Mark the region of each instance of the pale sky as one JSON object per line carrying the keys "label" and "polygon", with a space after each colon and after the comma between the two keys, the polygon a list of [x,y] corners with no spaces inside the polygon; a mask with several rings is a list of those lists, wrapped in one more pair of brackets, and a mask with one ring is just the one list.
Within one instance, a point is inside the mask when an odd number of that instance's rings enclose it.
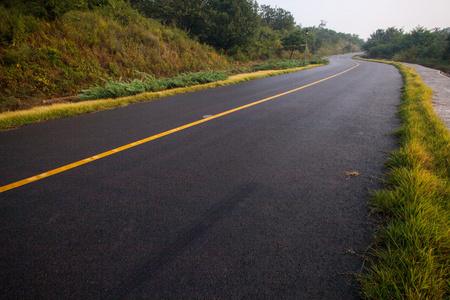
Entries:
{"label": "pale sky", "polygon": [[385,29],[389,27],[403,28],[405,32],[409,32],[419,25],[429,29],[450,27],[450,0],[364,0],[312,0],[308,1],[304,0],[257,0],[258,4],[263,4],[281,8],[291,12],[295,18],[295,22],[305,27],[318,26],[321,20],[327,21],[326,28],[341,32],[360,35],[360,38],[366,39],[374,32],[378,29]]}

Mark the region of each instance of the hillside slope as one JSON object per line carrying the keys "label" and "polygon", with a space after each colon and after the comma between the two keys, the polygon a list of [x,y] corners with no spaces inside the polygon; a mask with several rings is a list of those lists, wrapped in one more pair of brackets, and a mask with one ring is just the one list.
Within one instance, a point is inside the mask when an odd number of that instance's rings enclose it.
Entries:
{"label": "hillside slope", "polygon": [[136,71],[148,73],[156,77],[166,77],[185,72],[220,69],[228,64],[226,57],[218,54],[210,47],[201,44],[189,38],[185,32],[166,27],[155,21],[144,17],[122,0],[114,0],[105,5],[89,10],[72,10],[51,22],[25,13],[19,8],[0,6],[0,78],[0,111],[23,109],[41,104],[43,99],[76,95],[81,89],[102,83],[102,79],[114,78],[131,79],[140,77]]}

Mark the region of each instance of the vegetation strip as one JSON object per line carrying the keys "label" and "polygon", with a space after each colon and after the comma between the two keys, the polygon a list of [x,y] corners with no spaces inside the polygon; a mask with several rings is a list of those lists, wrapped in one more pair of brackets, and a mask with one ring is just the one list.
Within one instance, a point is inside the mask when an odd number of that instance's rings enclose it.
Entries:
{"label": "vegetation strip", "polygon": [[374,211],[383,214],[386,219],[384,224],[375,235],[374,243],[370,249],[372,255],[370,259],[371,264],[366,273],[359,275],[358,279],[361,285],[361,295],[368,299],[450,299],[450,133],[445,125],[435,113],[431,104],[432,90],[422,83],[419,75],[415,74],[412,67],[408,67],[400,63],[377,61],[388,63],[397,67],[401,73],[404,81],[402,101],[399,111],[403,124],[396,134],[399,139],[400,148],[392,153],[387,163],[389,170],[385,180],[386,189],[375,192],[370,202]]}
{"label": "vegetation strip", "polygon": [[205,84],[222,80],[226,80],[228,76],[225,72],[213,71],[201,71],[203,72],[191,73],[184,73],[172,78],[157,79],[149,73],[137,72],[144,79],[135,79],[131,81],[123,81],[121,77],[118,81],[111,80],[105,80],[106,84],[103,86],[98,85],[89,89],[83,90],[81,95],[79,95],[79,100],[87,100],[111,98],[116,98],[135,95],[146,92],[156,92],[176,88],[192,86],[201,84]]}
{"label": "vegetation strip", "polygon": [[260,71],[248,74],[242,74],[231,76],[226,80],[214,82],[206,84],[157,92],[148,92],[133,96],[124,97],[115,99],[108,99],[89,101],[85,101],[74,103],[55,104],[50,106],[38,107],[23,111],[7,112],[0,114],[0,130],[5,130],[20,126],[63,117],[68,117],[127,105],[131,103],[136,103],[184,93],[233,84],[246,81],[304,70],[325,65],[326,64],[309,65],[309,66],[284,70],[272,70]]}
{"label": "vegetation strip", "polygon": [[282,93],[257,101],[208,117],[173,129],[132,143],[111,150],[79,161],[38,175],[0,187],[0,193],[31,183],[39,180],[68,170],[105,157],[148,142],[171,134],[197,125],[232,113],[279,97],[289,94],[314,85],[338,76],[347,72],[359,66],[357,63],[356,65],[346,70],[339,73],[292,90]]}

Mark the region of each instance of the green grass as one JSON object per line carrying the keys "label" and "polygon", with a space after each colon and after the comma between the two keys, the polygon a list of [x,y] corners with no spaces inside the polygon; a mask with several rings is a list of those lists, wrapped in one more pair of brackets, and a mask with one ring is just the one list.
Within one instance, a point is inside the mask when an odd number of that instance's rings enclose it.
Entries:
{"label": "green grass", "polygon": [[176,88],[168,90],[156,92],[145,92],[137,95],[118,98],[114,99],[92,100],[83,101],[75,103],[64,103],[47,106],[36,107],[28,110],[5,112],[0,114],[0,131],[14,128],[20,126],[63,117],[68,117],[96,111],[104,110],[127,105],[133,103],[149,101],[153,99],[210,88],[228,85],[251,80],[288,73],[321,66],[324,64],[317,64],[304,67],[284,70],[268,70],[245,74],[240,74],[228,77],[228,79],[209,83],[196,85],[188,87]]}
{"label": "green grass", "polygon": [[371,199],[371,205],[375,211],[385,216],[385,222],[375,235],[374,244],[371,248],[372,256],[370,267],[358,278],[361,285],[361,295],[368,299],[450,299],[450,133],[444,124],[435,113],[431,104],[432,91],[422,83],[420,78],[411,68],[399,63],[391,63],[399,69],[404,79],[403,98],[399,110],[403,125],[396,133],[401,147],[392,153],[387,163],[389,170],[385,180],[386,189],[376,192]]}
{"label": "green grass", "polygon": [[224,72],[214,71],[201,71],[203,72],[191,73],[184,73],[172,78],[157,79],[149,74],[140,72],[138,72],[144,79],[136,79],[129,81],[124,81],[120,78],[118,81],[110,80],[105,80],[105,85],[98,85],[89,89],[83,90],[81,95],[77,98],[81,100],[86,100],[112,98],[116,98],[135,95],[146,92],[154,92],[171,89],[209,83],[227,79],[228,77]]}

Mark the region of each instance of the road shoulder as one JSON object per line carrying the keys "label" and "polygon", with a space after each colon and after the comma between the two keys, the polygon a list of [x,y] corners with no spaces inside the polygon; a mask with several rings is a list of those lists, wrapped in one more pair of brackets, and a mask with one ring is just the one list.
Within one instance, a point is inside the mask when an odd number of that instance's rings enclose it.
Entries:
{"label": "road shoulder", "polygon": [[422,79],[423,83],[429,87],[433,90],[433,96],[432,103],[436,113],[438,114],[441,119],[447,126],[450,130],[450,77],[441,74],[439,70],[429,68],[419,65],[415,64],[403,63],[406,65],[415,68],[416,72]]}

